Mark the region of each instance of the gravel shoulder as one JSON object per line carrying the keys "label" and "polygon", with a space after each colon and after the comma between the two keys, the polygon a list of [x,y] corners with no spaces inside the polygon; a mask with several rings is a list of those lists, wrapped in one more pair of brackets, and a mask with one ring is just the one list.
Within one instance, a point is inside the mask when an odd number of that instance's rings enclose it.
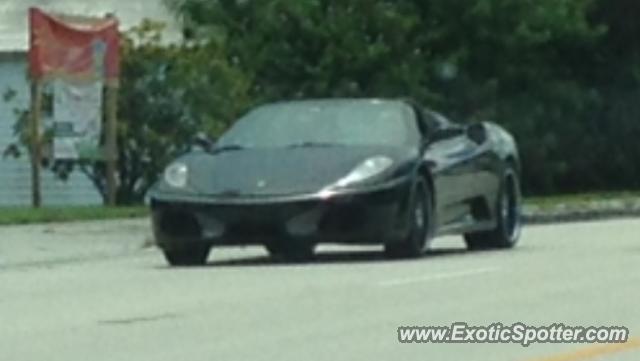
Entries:
{"label": "gravel shoulder", "polygon": [[96,260],[129,255],[143,249],[150,236],[149,220],[145,218],[137,219],[101,221],[18,226],[0,226],[1,233],[0,242],[0,269],[10,267],[46,266],[55,264]]}

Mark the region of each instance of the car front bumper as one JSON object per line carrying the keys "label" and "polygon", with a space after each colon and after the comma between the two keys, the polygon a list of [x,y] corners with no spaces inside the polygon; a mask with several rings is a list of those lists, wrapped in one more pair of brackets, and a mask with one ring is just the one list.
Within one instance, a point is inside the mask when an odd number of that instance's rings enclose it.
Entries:
{"label": "car front bumper", "polygon": [[153,229],[157,245],[165,249],[179,246],[185,243],[202,242],[214,245],[245,245],[287,241],[302,241],[317,243],[378,244],[396,241],[407,235],[409,226],[406,212],[410,191],[410,182],[408,178],[399,180],[371,189],[330,194],[317,194],[281,197],[224,199],[166,194],[153,194],[151,200]]}

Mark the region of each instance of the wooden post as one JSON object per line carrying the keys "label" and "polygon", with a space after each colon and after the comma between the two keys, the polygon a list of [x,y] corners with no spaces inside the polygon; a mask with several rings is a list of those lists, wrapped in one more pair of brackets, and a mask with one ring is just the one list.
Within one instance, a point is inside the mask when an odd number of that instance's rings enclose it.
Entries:
{"label": "wooden post", "polygon": [[31,86],[31,105],[29,121],[29,133],[31,152],[31,183],[32,205],[35,208],[40,208],[42,204],[41,183],[41,166],[42,154],[41,131],[40,127],[43,96],[43,84],[41,80],[36,79],[32,79]]}
{"label": "wooden post", "polygon": [[117,112],[118,90],[118,86],[116,82],[107,82],[106,91],[106,116],[105,139],[105,148],[107,199],[107,205],[112,207],[116,205],[117,195],[117,160],[118,156],[117,141]]}

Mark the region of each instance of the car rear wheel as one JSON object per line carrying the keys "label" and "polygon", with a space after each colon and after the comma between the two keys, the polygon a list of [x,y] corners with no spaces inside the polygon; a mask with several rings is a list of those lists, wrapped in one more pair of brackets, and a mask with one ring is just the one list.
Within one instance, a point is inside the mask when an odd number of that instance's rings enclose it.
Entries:
{"label": "car rear wheel", "polygon": [[519,180],[517,174],[513,169],[510,168],[505,171],[496,207],[497,223],[496,228],[490,231],[470,233],[465,235],[465,240],[468,248],[473,250],[492,249],[504,249],[513,248],[517,243],[520,237],[521,229],[521,196]]}
{"label": "car rear wheel", "polygon": [[390,258],[413,258],[421,256],[428,248],[432,236],[433,210],[433,203],[426,182],[422,179],[416,182],[409,212],[411,225],[411,228],[408,236],[400,242],[385,244],[385,255]]}
{"label": "car rear wheel", "polygon": [[165,258],[171,266],[199,266],[205,264],[209,255],[211,247],[207,245],[192,245],[188,246],[184,246],[177,248],[167,249],[163,250]]}

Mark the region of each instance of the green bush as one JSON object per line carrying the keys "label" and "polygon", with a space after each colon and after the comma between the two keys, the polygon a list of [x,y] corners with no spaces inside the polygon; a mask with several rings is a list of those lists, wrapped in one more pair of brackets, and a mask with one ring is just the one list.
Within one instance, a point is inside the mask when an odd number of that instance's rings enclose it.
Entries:
{"label": "green bush", "polygon": [[[264,101],[292,98],[351,96],[412,97],[426,105],[442,111],[456,121],[493,120],[511,130],[519,141],[525,168],[525,191],[536,194],[597,189],[637,187],[638,171],[633,162],[640,148],[634,145],[638,134],[636,97],[620,89],[629,73],[618,69],[630,69],[630,64],[616,58],[611,29],[629,30],[629,26],[614,26],[620,19],[613,3],[625,1],[551,0],[403,0],[398,1],[276,0],[232,1],[168,0],[169,5],[184,21],[186,32],[195,41],[226,44],[229,58],[251,79],[250,93],[253,100]],[[610,73],[621,73],[620,80],[608,87]],[[631,14],[625,24],[637,28]],[[628,33],[623,45],[633,41]],[[630,87],[638,87],[634,79]]]}

